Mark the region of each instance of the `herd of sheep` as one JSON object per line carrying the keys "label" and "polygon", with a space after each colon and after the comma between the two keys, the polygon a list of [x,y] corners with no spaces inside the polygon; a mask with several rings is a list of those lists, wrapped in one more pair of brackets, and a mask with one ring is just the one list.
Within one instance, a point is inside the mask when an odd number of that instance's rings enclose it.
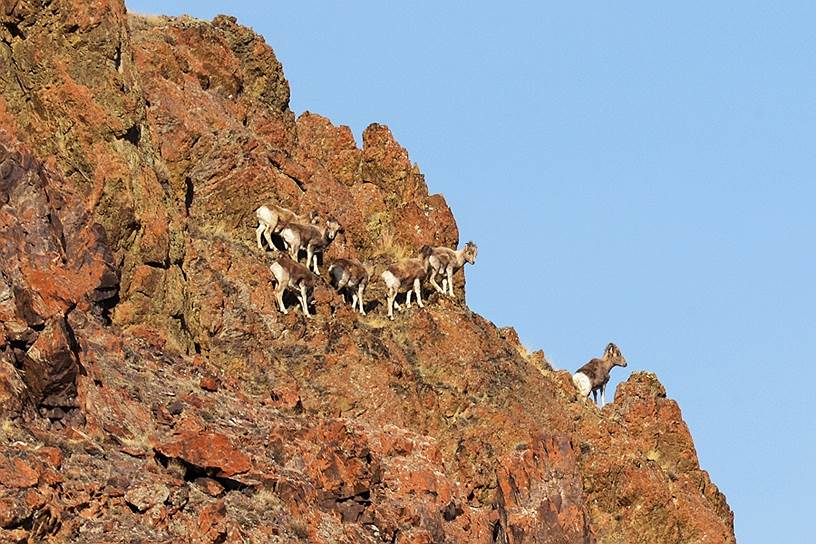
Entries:
{"label": "herd of sheep", "polygon": [[[271,249],[275,249],[272,234],[279,236],[288,251],[276,253],[270,268],[275,282],[274,293],[281,312],[289,313],[282,299],[287,288],[295,292],[305,316],[309,318],[309,295],[313,290],[320,272],[317,256],[324,252],[342,229],[339,223],[331,219],[323,221],[316,213],[306,218],[280,206],[269,204],[260,206],[256,211],[258,223],[256,234],[257,245],[263,251],[263,238]],[[424,307],[421,290],[423,281],[428,280],[433,288],[441,294],[454,297],[453,274],[467,263],[475,264],[478,249],[473,242],[468,242],[462,249],[456,250],[445,247],[422,246],[417,257],[398,260],[386,268],[381,277],[387,289],[387,316],[394,320],[394,307],[400,308],[395,299],[399,293],[405,292],[405,305],[410,308],[413,293],[419,307]],[[571,377],[580,398],[588,398],[591,392],[595,403],[600,392],[601,406],[605,403],[605,391],[611,369],[615,366],[627,367],[626,361],[616,344],[609,343],[602,357],[592,359]],[[352,308],[365,316],[364,294],[372,274],[372,268],[356,259],[341,258],[333,260],[328,269],[330,283],[344,296],[350,293]],[[305,252],[305,265],[299,262],[301,252]]]}
{"label": "herd of sheep", "polygon": [[[333,219],[323,221],[316,213],[308,217],[299,215],[286,208],[272,204],[260,206],[256,211],[257,220],[256,239],[258,247],[263,250],[264,238],[270,248],[274,249],[272,234],[279,236],[288,251],[276,254],[270,267],[275,283],[274,293],[281,312],[288,313],[283,300],[284,292],[289,289],[295,292],[306,317],[310,317],[309,308],[309,296],[320,273],[317,256],[323,253],[342,229],[341,225]],[[473,242],[468,242],[463,249],[457,251],[446,247],[423,246],[418,257],[400,260],[392,264],[380,275],[387,289],[387,312],[390,319],[394,319],[394,307],[400,308],[395,299],[399,293],[406,292],[406,307],[410,307],[413,293],[419,306],[424,307],[421,291],[422,283],[426,278],[439,293],[453,297],[453,274],[467,262],[472,264],[476,261],[477,247]],[[365,316],[364,293],[371,276],[371,267],[354,259],[334,259],[328,269],[331,284],[344,296],[350,293],[353,308]],[[301,252],[305,253],[305,265],[299,262]]]}

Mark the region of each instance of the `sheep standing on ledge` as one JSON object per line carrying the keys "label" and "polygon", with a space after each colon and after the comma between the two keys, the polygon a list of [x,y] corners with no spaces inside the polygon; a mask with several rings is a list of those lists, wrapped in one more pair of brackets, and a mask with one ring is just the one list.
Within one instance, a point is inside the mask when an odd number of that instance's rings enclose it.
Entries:
{"label": "sheep standing on ledge", "polygon": [[256,230],[256,238],[259,249],[263,249],[262,240],[262,235],[266,238],[269,248],[274,250],[275,246],[273,245],[271,235],[279,233],[284,226],[291,222],[300,223],[308,223],[315,220],[316,214],[312,212],[311,217],[301,216],[286,208],[272,204],[267,205],[263,205],[256,209],[256,217],[259,224]]}
{"label": "sheep standing on ledge", "polygon": [[306,267],[312,267],[315,274],[320,275],[317,254],[322,254],[335,238],[342,230],[341,225],[332,219],[326,221],[325,226],[312,224],[290,223],[281,228],[280,235],[289,248],[289,254],[294,261],[298,261],[298,252],[302,249],[306,249]]}
{"label": "sheep standing on ledge", "polygon": [[314,289],[317,279],[307,267],[290,259],[287,254],[280,252],[269,267],[276,283],[274,293],[281,312],[287,314],[288,312],[283,302],[284,291],[288,288],[295,291],[301,304],[305,317],[310,318],[308,307],[308,294]]}
{"label": "sheep standing on ledge", "polygon": [[626,367],[627,363],[617,346],[613,343],[608,343],[602,359],[594,358],[583,366],[573,375],[572,379],[580,398],[587,398],[591,392],[593,396],[593,400],[597,405],[597,398],[599,390],[601,395],[601,408],[605,403],[605,389],[608,382],[611,369],[615,366]]}
{"label": "sheep standing on ledge", "polygon": [[[465,263],[475,264],[477,253],[477,246],[471,240],[460,250],[456,251],[446,247],[434,247],[429,258],[430,271],[430,282],[437,291],[442,294],[454,297],[453,286],[453,274],[464,266]],[[437,276],[442,277],[442,287],[439,286],[436,280]]]}
{"label": "sheep standing on ledge", "polygon": [[427,277],[429,269],[429,258],[433,250],[429,245],[421,248],[419,257],[403,260],[393,264],[384,271],[381,276],[387,288],[387,300],[388,318],[394,320],[393,309],[395,305],[399,310],[399,305],[396,301],[396,297],[399,292],[406,289],[406,306],[410,308],[412,291],[416,294],[417,302],[420,308],[424,307],[421,295],[421,281]]}
{"label": "sheep standing on ledge", "polygon": [[351,292],[352,296],[352,308],[356,310],[359,303],[359,314],[366,315],[364,307],[363,294],[369,281],[371,273],[365,265],[354,259],[339,258],[334,260],[328,269],[329,276],[336,290],[341,293],[345,302],[345,291]]}

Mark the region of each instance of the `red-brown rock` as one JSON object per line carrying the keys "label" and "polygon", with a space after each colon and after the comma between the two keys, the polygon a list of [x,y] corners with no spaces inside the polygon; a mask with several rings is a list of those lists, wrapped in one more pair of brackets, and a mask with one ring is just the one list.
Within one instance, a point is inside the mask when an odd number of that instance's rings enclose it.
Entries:
{"label": "red-brown rock", "polygon": [[0,484],[14,488],[25,488],[35,486],[39,480],[40,473],[34,466],[20,458],[9,458],[5,457],[0,459]]}
{"label": "red-brown rock", "polygon": [[203,390],[207,391],[214,392],[218,390],[220,386],[220,381],[213,376],[208,375],[201,378],[199,385]]}
{"label": "red-brown rock", "polygon": [[551,437],[536,437],[531,444],[520,445],[502,461],[497,473],[498,479],[499,540],[509,544],[524,543],[569,543],[578,542],[591,543],[595,542],[583,493],[581,477],[569,439],[562,435]]}
{"label": "red-brown rock", "polygon": [[20,524],[31,516],[31,510],[23,501],[16,498],[0,498],[0,528],[11,528]]}
{"label": "red-brown rock", "polygon": [[130,489],[125,493],[124,497],[127,503],[131,505],[140,512],[144,512],[153,507],[164,503],[168,498],[170,493],[168,488],[161,484],[151,484],[138,486]]}
{"label": "red-brown rock", "polygon": [[166,442],[161,443],[155,446],[156,451],[169,458],[180,459],[190,464],[203,469],[216,469],[221,476],[232,476],[249,471],[253,467],[250,458],[235,447],[229,439],[223,434],[210,432],[201,432],[197,433],[185,433]]}
{"label": "red-brown rock", "polygon": [[200,477],[195,480],[195,483],[198,488],[205,493],[213,497],[217,497],[221,495],[224,491],[224,487],[216,481],[210,478]]}

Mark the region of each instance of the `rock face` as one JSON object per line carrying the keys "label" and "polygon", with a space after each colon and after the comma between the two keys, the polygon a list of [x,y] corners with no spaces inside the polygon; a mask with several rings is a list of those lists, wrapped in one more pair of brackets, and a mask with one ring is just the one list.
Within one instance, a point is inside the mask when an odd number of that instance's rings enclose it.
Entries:
{"label": "rock face", "polygon": [[[394,323],[385,320],[379,271],[396,258],[416,254],[421,244],[457,245],[457,226],[442,196],[429,194],[422,174],[384,125],[370,125],[359,148],[349,129],[309,112],[297,118],[288,108],[289,87],[272,49],[258,36],[224,15],[209,22],[183,18],[129,16],[120,0],[4,3],[0,8],[0,529],[0,542],[212,542],[579,543],[734,542],[732,512],[701,467],[679,409],[653,375],[637,373],[619,387],[614,403],[600,411],[577,399],[568,374],[551,370],[539,354],[527,354],[511,329],[499,329],[457,301],[432,295],[425,309],[403,312]],[[337,219],[345,227],[325,258],[356,257],[374,265],[368,316],[360,317],[322,282],[314,292],[316,317],[308,322],[297,312],[280,315],[271,292],[270,253],[254,246],[254,208],[267,201]]]}

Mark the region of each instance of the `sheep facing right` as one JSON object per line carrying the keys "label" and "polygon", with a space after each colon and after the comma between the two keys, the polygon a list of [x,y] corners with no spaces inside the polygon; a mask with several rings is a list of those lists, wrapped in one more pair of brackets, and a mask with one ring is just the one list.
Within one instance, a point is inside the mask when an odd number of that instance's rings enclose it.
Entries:
{"label": "sheep facing right", "polygon": [[387,310],[389,319],[394,320],[393,310],[395,306],[399,309],[399,304],[395,301],[399,292],[406,291],[406,307],[410,308],[412,291],[416,294],[417,302],[420,308],[424,307],[421,292],[421,282],[427,277],[429,270],[429,259],[433,250],[429,245],[421,248],[419,257],[401,260],[389,266],[381,275],[387,289]]}
{"label": "sheep facing right", "polygon": [[275,249],[271,235],[280,233],[283,227],[289,223],[308,223],[313,222],[317,219],[317,214],[312,212],[309,217],[302,216],[284,207],[273,204],[259,206],[255,212],[258,222],[258,226],[256,230],[256,240],[259,249],[263,249],[262,236],[265,238],[270,249]]}
{"label": "sheep facing right", "polygon": [[626,367],[627,363],[619,348],[613,343],[609,343],[606,348],[602,358],[594,358],[577,370],[572,379],[575,386],[581,399],[587,398],[591,391],[594,403],[597,404],[598,391],[601,397],[601,408],[605,403],[605,389],[610,377],[610,371],[615,366]]}
{"label": "sheep facing right", "polygon": [[[434,247],[429,258],[430,274],[430,283],[441,294],[454,297],[453,284],[453,274],[464,266],[465,263],[475,264],[478,248],[474,242],[470,241],[461,249],[457,251],[446,247]],[[436,281],[437,276],[442,278],[442,286],[440,287]]]}
{"label": "sheep facing right", "polygon": [[294,260],[298,261],[298,253],[303,248],[306,252],[306,267],[312,267],[315,274],[320,275],[317,255],[322,254],[335,238],[343,229],[341,225],[332,219],[328,219],[324,225],[295,223],[290,223],[281,228],[280,235],[289,248],[290,257]]}
{"label": "sheep facing right", "polygon": [[345,302],[345,291],[351,292],[352,298],[352,308],[356,310],[359,304],[359,314],[366,315],[363,296],[371,275],[371,271],[362,263],[354,259],[339,258],[334,260],[328,269],[330,281],[338,292],[342,295]]}

